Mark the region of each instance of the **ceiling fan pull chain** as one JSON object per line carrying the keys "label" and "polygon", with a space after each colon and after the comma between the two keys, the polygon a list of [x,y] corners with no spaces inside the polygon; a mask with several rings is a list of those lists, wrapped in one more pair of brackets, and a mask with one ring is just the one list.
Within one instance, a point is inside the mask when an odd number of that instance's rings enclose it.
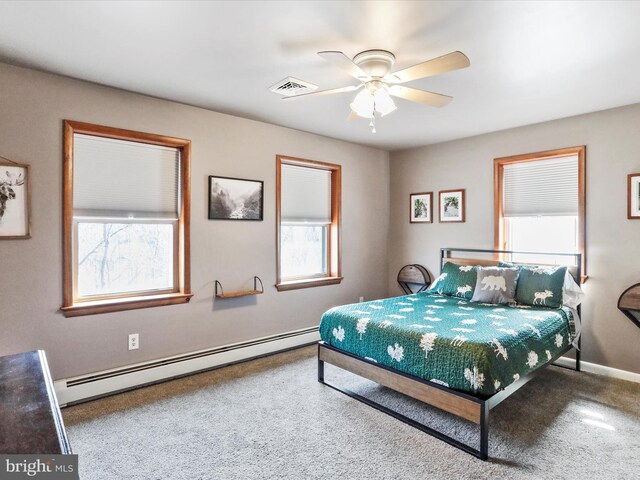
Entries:
{"label": "ceiling fan pull chain", "polygon": [[375,134],[376,132],[375,124],[376,116],[375,117],[376,109],[376,105],[375,98],[374,96],[372,115],[370,125],[372,128],[372,134]]}

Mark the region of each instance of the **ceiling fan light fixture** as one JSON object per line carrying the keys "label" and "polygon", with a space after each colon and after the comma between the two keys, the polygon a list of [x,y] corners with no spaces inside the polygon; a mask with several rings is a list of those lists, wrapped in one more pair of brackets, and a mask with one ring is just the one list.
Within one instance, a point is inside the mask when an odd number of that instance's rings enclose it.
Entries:
{"label": "ceiling fan light fixture", "polygon": [[350,106],[353,112],[359,116],[365,118],[372,118],[374,114],[374,109],[375,101],[374,94],[367,89],[365,89],[357,94]]}
{"label": "ceiling fan light fixture", "polygon": [[375,106],[375,110],[383,117],[397,109],[397,107],[394,102],[386,88],[382,87],[375,91],[374,96]]}

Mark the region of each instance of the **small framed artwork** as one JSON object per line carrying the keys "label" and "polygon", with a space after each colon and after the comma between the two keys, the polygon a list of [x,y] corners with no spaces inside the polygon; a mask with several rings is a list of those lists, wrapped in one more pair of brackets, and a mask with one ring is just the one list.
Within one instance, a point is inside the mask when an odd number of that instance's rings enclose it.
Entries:
{"label": "small framed artwork", "polygon": [[31,238],[30,195],[31,197],[30,166],[16,163],[0,157],[0,239],[26,239]]}
{"label": "small framed artwork", "polygon": [[208,218],[211,220],[238,220],[259,221],[263,221],[263,181],[215,176],[209,176],[209,213]]}
{"label": "small framed artwork", "polygon": [[454,190],[444,190],[439,192],[439,222],[449,222],[453,223],[458,222],[465,222],[465,189],[458,189]]}
{"label": "small framed artwork", "polygon": [[433,204],[432,206],[433,198],[433,192],[423,192],[421,193],[414,193],[410,194],[410,223],[432,223]]}
{"label": "small framed artwork", "polygon": [[640,219],[640,173],[636,173],[628,175],[628,197],[627,201],[628,207],[628,219]]}

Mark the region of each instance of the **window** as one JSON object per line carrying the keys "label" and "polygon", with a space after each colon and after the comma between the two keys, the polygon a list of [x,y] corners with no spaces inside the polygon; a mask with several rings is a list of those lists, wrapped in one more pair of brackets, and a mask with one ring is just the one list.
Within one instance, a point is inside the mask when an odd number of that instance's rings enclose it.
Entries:
{"label": "window", "polygon": [[340,283],[342,279],[340,261],[341,169],[339,165],[281,156],[277,156],[277,282],[276,286],[279,291],[323,285]]}
{"label": "window", "polygon": [[62,310],[67,317],[188,302],[191,297],[189,279],[189,163],[190,141],[75,122],[65,121],[64,235],[64,303]]}
{"label": "window", "polygon": [[[582,253],[582,275],[586,279],[585,235],[585,146],[495,159],[494,167],[495,183],[495,246],[497,250],[508,250],[529,252]],[[573,257],[549,255],[546,261],[551,264],[572,264]],[[525,254],[511,256],[512,261],[527,262],[540,261],[540,256],[531,257]]]}

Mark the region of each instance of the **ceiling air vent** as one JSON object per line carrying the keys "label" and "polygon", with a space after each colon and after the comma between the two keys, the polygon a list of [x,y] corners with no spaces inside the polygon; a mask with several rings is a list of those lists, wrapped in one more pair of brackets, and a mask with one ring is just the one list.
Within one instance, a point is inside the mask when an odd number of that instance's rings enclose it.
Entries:
{"label": "ceiling air vent", "polygon": [[292,96],[310,92],[316,90],[319,86],[291,77],[287,77],[269,88],[273,92],[280,95],[288,96]]}

